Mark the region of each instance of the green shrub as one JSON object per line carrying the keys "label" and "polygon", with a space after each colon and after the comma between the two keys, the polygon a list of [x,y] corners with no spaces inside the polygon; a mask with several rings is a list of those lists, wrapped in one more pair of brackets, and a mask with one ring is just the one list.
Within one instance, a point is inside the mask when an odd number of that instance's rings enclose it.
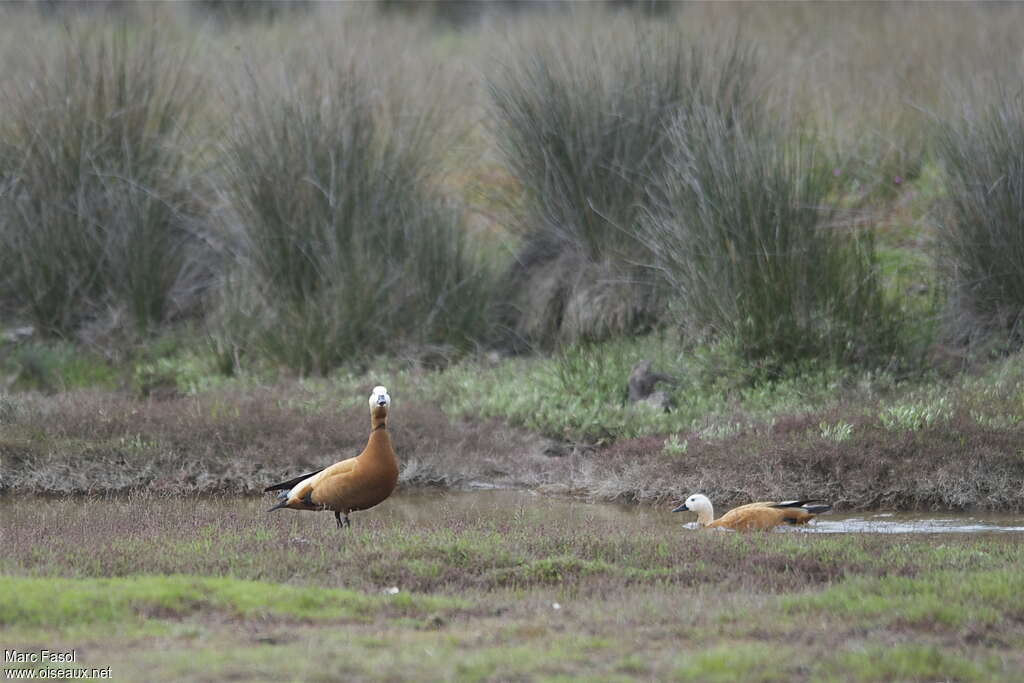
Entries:
{"label": "green shrub", "polygon": [[111,389],[117,387],[119,382],[118,371],[105,359],[94,353],[67,342],[59,340],[45,343],[27,343],[14,346],[0,356],[0,370],[5,376],[6,388],[18,391],[33,390],[51,393],[76,389],[100,387]]}
{"label": "green shrub", "polygon": [[224,148],[224,184],[237,214],[234,266],[226,278],[219,322],[220,336],[232,348],[256,353],[304,374],[325,373],[343,363],[385,352],[400,352],[429,345],[466,349],[482,332],[487,307],[488,273],[473,251],[457,208],[445,203],[430,187],[438,162],[441,108],[424,109],[410,100],[386,100],[397,94],[378,92],[354,61],[344,66],[300,64],[288,85],[278,88],[253,80],[250,91],[240,94],[241,107]]}
{"label": "green shrub", "polygon": [[664,170],[668,126],[679,111],[702,106],[733,108],[748,96],[753,57],[736,42],[730,51],[717,54],[686,43],[676,34],[637,29],[617,25],[614,36],[594,31],[578,42],[560,35],[518,46],[518,53],[489,80],[496,142],[522,193],[515,203],[521,248],[507,277],[501,316],[514,341],[545,346],[589,340],[642,330],[658,318],[662,306],[653,296],[648,270],[638,265],[642,251],[635,235],[639,216],[651,200],[646,186]]}
{"label": "green shrub", "polygon": [[898,341],[897,312],[883,296],[871,234],[837,226],[830,166],[816,158],[813,139],[805,133],[796,140],[763,109],[736,113],[703,106],[676,118],[667,140],[673,154],[655,192],[663,197],[644,220],[643,234],[679,321],[690,338],[712,337],[729,340],[744,358],[782,366],[809,359],[843,362],[880,363],[888,360]]}
{"label": "green shrub", "polygon": [[57,58],[40,58],[31,77],[8,80],[3,92],[5,114],[0,128],[0,301],[8,310],[31,319],[43,333],[68,337],[86,323],[112,317],[112,326],[143,333],[192,309],[208,272],[196,250],[194,199],[186,173],[186,131],[200,98],[200,82],[189,69],[186,52],[168,49],[156,30],[128,31],[124,24],[120,28],[70,29],[65,37],[65,50]]}
{"label": "green shrub", "polygon": [[951,289],[952,335],[959,341],[978,340],[993,332],[1009,336],[1018,345],[1024,337],[1024,232],[1024,102],[1019,84],[1012,89],[1004,85],[996,88],[993,103],[975,108],[973,95],[961,95],[963,103],[959,117],[941,124],[937,138],[939,155],[946,169],[949,210],[940,222],[937,234],[941,267]]}
{"label": "green shrub", "polygon": [[841,420],[833,425],[823,420],[819,425],[819,432],[822,439],[829,440],[839,443],[846,441],[853,435],[853,425],[843,420]]}
{"label": "green shrub", "polygon": [[944,395],[931,400],[898,403],[885,407],[879,414],[879,419],[886,429],[894,431],[898,430],[917,431],[930,427],[938,421],[948,421],[952,415],[952,405],[950,399]]}

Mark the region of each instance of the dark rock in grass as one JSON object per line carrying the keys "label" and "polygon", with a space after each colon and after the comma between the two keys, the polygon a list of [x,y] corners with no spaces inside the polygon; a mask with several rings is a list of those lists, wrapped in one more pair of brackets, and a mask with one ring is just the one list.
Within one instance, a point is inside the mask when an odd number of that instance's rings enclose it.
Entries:
{"label": "dark rock in grass", "polygon": [[553,441],[549,441],[543,445],[541,452],[544,456],[551,457],[563,457],[569,455],[572,451],[572,444],[568,443]]}
{"label": "dark rock in grass", "polygon": [[671,400],[665,391],[656,391],[657,384],[662,382],[670,384],[675,384],[677,380],[669,375],[652,371],[650,360],[642,360],[633,366],[627,383],[628,399],[631,404],[641,402],[657,409],[668,411],[671,407]]}
{"label": "dark rock in grass", "polygon": [[435,613],[426,618],[423,623],[423,628],[426,630],[438,630],[444,627],[447,622],[443,616]]}

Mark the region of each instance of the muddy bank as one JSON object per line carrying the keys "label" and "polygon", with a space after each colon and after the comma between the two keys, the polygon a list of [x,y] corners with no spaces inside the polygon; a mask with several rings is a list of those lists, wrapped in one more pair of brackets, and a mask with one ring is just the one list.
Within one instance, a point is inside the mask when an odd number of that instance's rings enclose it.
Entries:
{"label": "muddy bank", "polygon": [[[1024,510],[1024,436],[1020,427],[988,428],[954,419],[925,431],[888,431],[867,420],[853,420],[853,437],[838,443],[816,435],[821,414],[747,429],[720,439],[697,433],[674,435],[686,450],[666,449],[664,437],[625,440],[603,447],[562,444],[495,422],[452,422],[434,402],[410,398],[400,406],[390,427],[401,464],[402,488],[439,487],[454,489],[515,488],[602,501],[666,504],[701,490],[723,507],[752,500],[816,496],[832,501],[837,511],[876,510],[974,510],[1015,512]],[[0,422],[0,493],[101,494],[146,490],[180,495],[221,492],[252,495],[269,483],[357,454],[366,442],[367,418],[361,401],[344,407],[318,399],[298,384],[156,401],[96,392],[7,396]]]}
{"label": "muddy bank", "polygon": [[[370,424],[363,400],[340,406],[337,398],[327,400],[297,384],[162,400],[142,400],[120,394],[96,392],[73,392],[50,396],[34,394],[6,395],[0,417],[0,492],[51,494],[107,494],[140,490],[184,494],[224,492],[241,494],[258,493],[268,484],[358,454],[365,445]],[[549,441],[495,422],[454,424],[432,403],[404,401],[389,425],[401,462],[401,484],[407,486],[530,488],[566,478],[565,469],[548,466],[565,462],[545,454]]]}

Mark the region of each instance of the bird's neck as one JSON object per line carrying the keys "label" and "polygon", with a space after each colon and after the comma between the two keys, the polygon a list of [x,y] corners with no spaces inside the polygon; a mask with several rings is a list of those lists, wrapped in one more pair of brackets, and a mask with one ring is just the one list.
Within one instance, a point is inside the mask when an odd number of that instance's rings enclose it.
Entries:
{"label": "bird's neck", "polygon": [[372,432],[384,429],[389,412],[387,406],[383,404],[379,405],[372,405],[370,410],[371,420],[371,426]]}
{"label": "bird's neck", "polygon": [[364,453],[372,458],[383,457],[387,459],[394,460],[394,453],[388,432],[383,419],[379,420],[379,427],[375,418],[374,427],[370,433]]}
{"label": "bird's neck", "polygon": [[713,507],[709,505],[709,506],[698,511],[697,516],[698,524],[703,527],[709,525],[714,520]]}

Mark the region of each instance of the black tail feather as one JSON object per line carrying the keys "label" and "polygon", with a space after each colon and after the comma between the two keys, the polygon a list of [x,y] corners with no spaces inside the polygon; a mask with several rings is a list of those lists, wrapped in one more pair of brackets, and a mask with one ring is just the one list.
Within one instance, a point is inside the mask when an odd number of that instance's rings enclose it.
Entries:
{"label": "black tail feather", "polygon": [[[774,504],[768,507],[777,508],[795,508],[804,507],[811,503],[822,503],[826,509],[831,509],[831,505],[820,499],[805,499],[801,500],[787,501]],[[812,511],[808,508],[809,511]]]}
{"label": "black tail feather", "polygon": [[264,492],[286,489],[290,489],[302,481],[321,472],[326,468],[322,468],[319,470],[302,475],[290,480],[271,485],[265,488]]}

